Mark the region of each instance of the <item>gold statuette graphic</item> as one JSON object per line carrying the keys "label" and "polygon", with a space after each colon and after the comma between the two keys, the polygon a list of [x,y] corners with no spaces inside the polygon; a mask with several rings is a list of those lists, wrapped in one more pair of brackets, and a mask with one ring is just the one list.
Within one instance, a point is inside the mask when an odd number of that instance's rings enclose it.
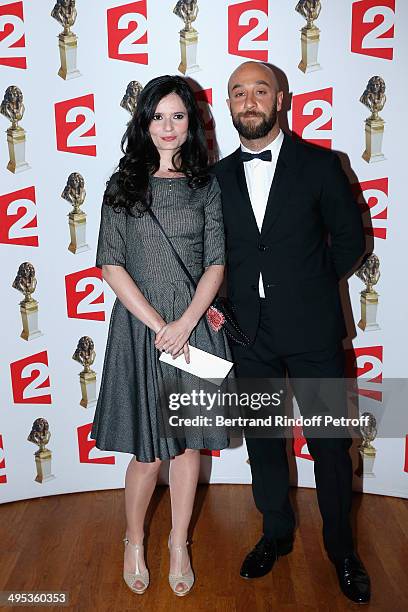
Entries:
{"label": "gold statuette graphic", "polygon": [[28,341],[43,335],[38,328],[38,303],[35,299],[31,297],[35,290],[37,283],[34,266],[30,262],[25,262],[20,265],[16,276],[11,286],[24,294],[24,298],[20,303],[20,311],[23,327],[20,337]]}
{"label": "gold statuette graphic", "polygon": [[43,483],[55,478],[51,471],[52,452],[44,446],[49,442],[51,435],[48,422],[45,418],[40,417],[35,420],[32,426],[32,428],[27,440],[39,446],[39,450],[34,453],[35,458],[37,474],[35,478],[35,482]]}
{"label": "gold statuette graphic", "polygon": [[85,367],[79,375],[82,395],[80,405],[86,408],[93,407],[96,403],[96,372],[89,367],[94,363],[96,354],[94,348],[94,341],[88,336],[84,336],[79,339],[77,347],[72,357],[72,358]]}
{"label": "gold statuette graphic", "polygon": [[379,270],[380,262],[378,257],[373,252],[366,260],[362,266],[355,273],[358,278],[364,282],[366,286],[365,290],[360,292],[361,316],[358,326],[364,331],[372,331],[381,329],[376,320],[378,305],[378,300],[379,294],[375,291],[373,287],[378,281],[381,275]]}
{"label": "gold statuette graphic", "polygon": [[77,11],[75,5],[75,0],[58,0],[51,12],[51,16],[63,26],[63,30],[58,37],[59,43],[60,59],[61,65],[57,75],[66,80],[82,76],[77,67],[77,38],[76,34],[72,32],[70,28],[74,25],[77,15]]}
{"label": "gold statuette graphic", "polygon": [[18,123],[23,117],[25,110],[22,91],[17,86],[11,85],[6,90],[0,106],[0,113],[11,121],[11,125],[7,130],[7,138],[9,153],[9,161],[6,168],[12,173],[16,173],[24,171],[31,168],[25,159],[25,154],[26,132]]}
{"label": "gold statuette graphic", "polygon": [[362,425],[360,429],[363,439],[363,443],[359,446],[359,450],[361,461],[361,467],[358,475],[371,478],[375,477],[373,470],[376,453],[376,448],[370,443],[376,438],[377,432],[377,425],[376,420],[373,414],[369,412],[364,412],[361,417],[368,417],[368,425]]}
{"label": "gold statuette graphic", "polygon": [[86,196],[86,192],[84,186],[84,179],[80,173],[74,172],[69,175],[65,188],[60,196],[73,205],[73,209],[68,215],[69,220],[70,238],[71,239],[68,250],[74,254],[81,253],[90,250],[90,248],[86,241],[86,221],[87,215],[80,208],[84,201]]}
{"label": "gold statuette graphic", "polygon": [[129,82],[127,86],[126,91],[119,105],[126,110],[132,115],[133,115],[136,109],[139,96],[143,88],[142,84],[138,81],[134,80]]}
{"label": "gold statuette graphic", "polygon": [[302,58],[298,66],[300,70],[306,73],[322,69],[318,61],[318,52],[320,37],[320,29],[314,25],[314,21],[319,17],[321,10],[321,4],[320,0],[299,0],[295,10],[305,18],[308,23],[301,30],[301,40]]}
{"label": "gold statuette graphic", "polygon": [[172,12],[184,21],[184,27],[180,32],[181,61],[178,69],[182,74],[187,75],[199,71],[200,69],[197,63],[198,32],[193,28],[192,23],[196,20],[198,13],[198,4],[197,0],[178,0]]}
{"label": "gold statuette graphic", "polygon": [[365,128],[366,148],[362,156],[364,160],[370,163],[381,161],[386,159],[382,151],[382,142],[383,138],[385,121],[379,116],[379,112],[383,109],[386,101],[385,88],[385,81],[379,76],[372,76],[369,81],[366,88],[360,98],[360,102],[366,106],[371,112],[371,116],[365,120]]}

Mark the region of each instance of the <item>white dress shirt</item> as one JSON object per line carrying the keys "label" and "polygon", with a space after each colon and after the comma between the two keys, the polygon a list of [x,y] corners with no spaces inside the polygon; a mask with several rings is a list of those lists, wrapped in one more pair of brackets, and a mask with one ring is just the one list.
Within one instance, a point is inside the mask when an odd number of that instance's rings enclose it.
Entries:
{"label": "white dress shirt", "polygon": [[[256,222],[260,233],[266,209],[269,193],[272,183],[281,146],[284,138],[282,130],[280,130],[278,136],[267,146],[256,153],[266,150],[270,150],[272,155],[272,162],[264,161],[260,159],[254,159],[248,162],[244,162],[244,167],[247,186],[252,207]],[[259,283],[259,294],[263,299],[265,296],[262,275],[260,272]],[[256,152],[247,148],[241,143],[241,150],[250,153]]]}

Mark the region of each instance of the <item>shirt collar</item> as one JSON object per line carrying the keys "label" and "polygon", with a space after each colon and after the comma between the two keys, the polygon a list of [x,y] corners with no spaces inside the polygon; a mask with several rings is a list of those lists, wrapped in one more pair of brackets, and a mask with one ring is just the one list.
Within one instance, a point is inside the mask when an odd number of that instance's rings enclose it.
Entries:
{"label": "shirt collar", "polygon": [[[280,130],[277,137],[273,141],[263,148],[256,152],[259,153],[266,150],[271,150],[273,160],[277,156],[280,150],[281,145],[283,141],[284,135],[281,129]],[[245,152],[254,153],[254,151],[246,147],[241,143],[241,150]]]}

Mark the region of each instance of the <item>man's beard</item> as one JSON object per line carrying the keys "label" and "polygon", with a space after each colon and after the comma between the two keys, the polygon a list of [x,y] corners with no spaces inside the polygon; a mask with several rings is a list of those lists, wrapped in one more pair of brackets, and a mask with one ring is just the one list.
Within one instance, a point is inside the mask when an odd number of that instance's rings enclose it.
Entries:
{"label": "man's beard", "polygon": [[[241,136],[247,140],[253,140],[263,138],[271,131],[277,120],[277,104],[275,103],[268,117],[265,113],[247,111],[246,113],[241,113],[240,115],[232,116],[233,125]],[[262,117],[262,121],[256,124],[252,123],[243,123],[241,117],[244,116]]]}

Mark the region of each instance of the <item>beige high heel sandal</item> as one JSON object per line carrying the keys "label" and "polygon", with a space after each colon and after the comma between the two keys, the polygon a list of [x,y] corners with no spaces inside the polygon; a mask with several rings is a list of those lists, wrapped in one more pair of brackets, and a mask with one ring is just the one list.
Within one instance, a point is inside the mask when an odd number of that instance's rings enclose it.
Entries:
{"label": "beige high heel sandal", "polygon": [[[183,596],[189,593],[194,583],[195,577],[190,563],[190,569],[186,573],[182,574],[182,556],[183,548],[188,546],[189,542],[184,545],[173,545],[171,542],[171,534],[169,534],[168,545],[169,550],[173,549],[176,550],[177,560],[177,573],[173,574],[169,573],[169,582],[170,586],[174,593],[178,596]],[[182,583],[188,587],[181,591],[176,591],[176,586]]]}
{"label": "beige high heel sandal", "polygon": [[[141,594],[145,592],[149,585],[149,572],[147,568],[142,572],[140,571],[139,566],[139,555],[143,554],[143,544],[132,544],[126,536],[123,540],[126,546],[130,546],[134,550],[135,554],[135,573],[123,571],[123,577],[127,585],[134,593]],[[133,584],[137,581],[142,582],[144,586],[140,588],[136,588]]]}

